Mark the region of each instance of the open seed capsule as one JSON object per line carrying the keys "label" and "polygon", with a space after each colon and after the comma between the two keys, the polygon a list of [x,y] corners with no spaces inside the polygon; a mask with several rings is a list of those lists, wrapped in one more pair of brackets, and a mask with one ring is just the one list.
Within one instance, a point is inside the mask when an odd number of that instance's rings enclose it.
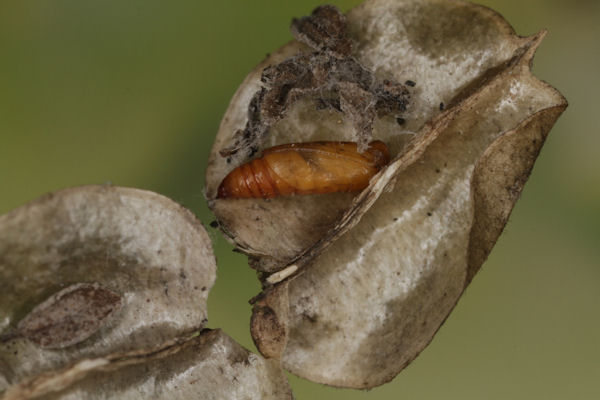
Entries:
{"label": "open seed capsule", "polygon": [[[429,343],[488,254],[504,226],[550,128],[566,106],[566,101],[557,91],[531,74],[531,61],[545,33],[520,38],[502,17],[485,7],[454,0],[368,0],[342,17],[330,18],[332,9],[317,9],[312,16],[295,21],[292,30],[299,42],[291,43],[274,52],[248,76],[232,100],[217,134],[207,169],[207,198],[222,228],[239,250],[249,255],[252,266],[263,271],[264,291],[255,299],[251,333],[262,354],[280,359],[287,370],[313,381],[342,387],[369,388],[390,380]],[[218,186],[228,172],[265,148],[285,143],[325,140],[368,142],[372,138],[386,142],[392,159],[358,196],[346,196],[342,194],[233,200],[216,198]],[[325,60],[343,69],[331,91],[313,90],[321,82],[331,83],[331,72],[313,73]],[[383,106],[378,87],[395,100]],[[380,107],[363,107],[367,98]]]}

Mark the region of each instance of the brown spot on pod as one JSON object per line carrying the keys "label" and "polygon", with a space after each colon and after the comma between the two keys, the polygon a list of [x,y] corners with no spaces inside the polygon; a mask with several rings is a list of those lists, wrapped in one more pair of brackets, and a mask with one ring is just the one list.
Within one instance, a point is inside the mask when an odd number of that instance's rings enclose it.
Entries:
{"label": "brown spot on pod", "polygon": [[98,284],[87,284],[83,283],[70,286],[53,295],[48,299],[37,306],[18,324],[18,331],[23,336],[44,348],[63,348],[80,342],[88,338],[105,325],[116,312],[121,309],[122,303],[120,295]]}

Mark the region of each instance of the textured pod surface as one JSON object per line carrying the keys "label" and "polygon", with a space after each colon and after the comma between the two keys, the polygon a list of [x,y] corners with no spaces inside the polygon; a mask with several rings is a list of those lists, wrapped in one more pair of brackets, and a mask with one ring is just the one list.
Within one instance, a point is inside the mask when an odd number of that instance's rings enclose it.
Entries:
{"label": "textured pod surface", "polygon": [[[296,199],[286,202],[210,202],[213,210],[236,245],[255,258],[254,265],[271,272],[285,267],[257,299],[252,324],[253,338],[264,355],[280,357],[285,368],[310,380],[335,386],[369,388],[389,381],[429,343],[492,248],[502,230],[530,172],[548,132],[568,103],[557,91],[531,74],[531,62],[545,32],[529,37],[519,37],[503,18],[487,8],[459,1],[410,1],[370,0],[347,13],[354,58],[377,75],[403,82],[410,80],[416,82],[402,126],[384,116],[374,123],[373,137],[388,142],[394,160],[355,199]],[[296,103],[270,131],[265,144],[320,139],[346,140],[353,128],[341,113],[318,110],[312,102]],[[232,132],[245,123],[249,101],[260,86],[259,77],[263,66],[278,63],[306,47],[294,42],[274,53],[249,76],[233,98],[215,142],[207,176],[209,201],[222,177],[230,167],[216,152],[233,140]],[[315,232],[322,234],[317,242],[310,241]]]}
{"label": "textured pod surface", "polygon": [[[202,327],[206,321],[206,299],[215,279],[215,262],[210,240],[200,222],[187,210],[167,198],[147,191],[107,186],[88,186],[64,190],[47,195],[0,217],[0,335],[4,337],[0,344],[0,392],[8,386],[29,377],[64,366],[78,359],[154,346],[177,337],[186,335]],[[68,347],[53,350],[42,348],[32,340],[10,334],[29,313],[52,295],[70,286],[81,289],[80,284],[101,287],[119,296],[120,310],[110,319],[97,321],[98,325],[87,339],[78,337],[74,344],[69,342],[72,337],[45,337]],[[55,309],[51,314],[37,315],[36,321],[46,319],[59,325],[69,320],[58,316]],[[110,309],[105,303],[88,302],[88,306],[103,312],[99,316],[87,315],[92,318],[101,319]],[[43,304],[47,310],[58,302],[53,300]],[[79,326],[88,325],[89,319],[84,318]],[[79,300],[80,310],[85,310],[84,304]],[[69,293],[82,293],[77,289]],[[67,323],[65,329],[73,327]]]}
{"label": "textured pod surface", "polygon": [[277,362],[266,360],[243,348],[220,330],[206,331],[184,343],[173,343],[145,354],[137,353],[114,354],[101,358],[82,360],[64,369],[48,373],[9,389],[5,395],[6,399],[38,398],[43,399],[141,399],[205,399],[209,400],[238,399],[292,400],[292,396],[285,376]]}

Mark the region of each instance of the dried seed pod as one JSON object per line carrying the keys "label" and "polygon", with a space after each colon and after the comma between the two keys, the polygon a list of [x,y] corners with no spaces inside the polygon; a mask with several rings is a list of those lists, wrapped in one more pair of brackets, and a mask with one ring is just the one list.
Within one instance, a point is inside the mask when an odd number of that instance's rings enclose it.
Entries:
{"label": "dried seed pod", "polygon": [[215,278],[215,262],[210,240],[201,223],[187,210],[163,196],[141,190],[104,186],[89,186],[60,191],[43,197],[0,217],[0,326],[0,398],[7,400],[43,398],[48,399],[144,398],[179,399],[263,398],[289,400],[292,396],[287,380],[279,364],[251,353],[220,331],[200,330],[206,322],[206,298]]}
{"label": "dried seed pod", "polygon": [[[287,370],[310,380],[335,386],[369,388],[389,381],[429,343],[488,254],[504,226],[550,128],[568,104],[557,91],[531,74],[530,65],[545,32],[529,37],[519,37],[500,15],[484,7],[454,0],[369,0],[345,15],[352,44],[352,57],[379,80],[388,78],[411,85],[410,105],[400,119],[379,114],[373,125],[373,136],[388,143],[393,160],[352,200],[275,199],[266,205],[252,199],[241,203],[215,198],[219,183],[231,168],[218,152],[236,142],[235,132],[247,124],[249,104],[260,87],[261,71],[268,65],[279,64],[307,48],[294,42],[277,51],[247,77],[230,104],[216,138],[206,174],[209,203],[232,241],[252,258],[253,265],[274,275],[264,274],[265,291],[256,297],[251,332],[261,353],[280,359]],[[269,135],[256,150],[284,142],[323,140],[347,140],[355,119],[342,109],[319,109],[309,99],[293,103],[269,130]]]}
{"label": "dried seed pod", "polygon": [[368,185],[370,179],[384,166],[389,162],[389,151],[382,141],[373,141],[364,153],[358,152],[356,142],[317,142],[288,144],[277,146],[264,150],[262,156],[236,168],[227,175],[219,186],[217,198],[271,198],[282,195],[299,194],[319,194],[326,193],[360,191]]}
{"label": "dried seed pod", "polygon": [[[76,360],[153,346],[202,328],[207,318],[206,302],[209,288],[214,284],[216,267],[210,239],[199,221],[187,210],[163,196],[142,190],[107,186],[86,186],[56,192],[45,196],[0,217],[0,335],[10,333],[0,344],[0,376],[4,373],[2,366],[6,365],[5,385],[14,384],[32,376],[62,367]],[[22,335],[9,335],[15,329]]]}

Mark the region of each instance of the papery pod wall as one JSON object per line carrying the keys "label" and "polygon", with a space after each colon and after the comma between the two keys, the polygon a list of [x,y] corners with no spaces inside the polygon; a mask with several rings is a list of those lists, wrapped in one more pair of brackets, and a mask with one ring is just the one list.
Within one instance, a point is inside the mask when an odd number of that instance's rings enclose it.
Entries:
{"label": "papery pod wall", "polygon": [[148,191],[108,186],[83,186],[49,194],[0,217],[0,399],[49,398],[195,398],[203,393],[225,398],[244,398],[249,393],[275,399],[290,399],[291,395],[286,379],[278,364],[250,353],[220,331],[200,331],[207,321],[207,297],[216,277],[216,266],[211,241],[202,225],[191,212],[165,197]]}
{"label": "papery pod wall", "polygon": [[263,70],[304,52],[322,51],[296,34],[305,44],[294,41],[273,53],[250,73],[230,103],[215,141],[207,172],[207,196],[226,236],[250,257],[251,265],[263,272],[264,291],[256,298],[251,331],[259,349],[268,357],[281,358],[285,369],[310,380],[335,386],[369,388],[389,381],[428,344],[497,240],[522,189],[549,130],[567,103],[555,89],[531,75],[532,59],[546,32],[520,38],[500,15],[485,7],[458,1],[401,1],[369,0],[347,13],[347,31],[352,44],[351,56],[380,80],[409,85],[409,103],[404,114],[379,116],[373,123],[372,138],[387,142],[394,160],[359,195],[335,194],[258,199],[216,199],[218,185],[229,171],[274,144],[320,140],[361,140],[349,115],[342,110],[318,107],[318,94],[295,101],[249,149],[230,154],[226,151],[235,146],[254,109],[252,99],[262,86]]}

